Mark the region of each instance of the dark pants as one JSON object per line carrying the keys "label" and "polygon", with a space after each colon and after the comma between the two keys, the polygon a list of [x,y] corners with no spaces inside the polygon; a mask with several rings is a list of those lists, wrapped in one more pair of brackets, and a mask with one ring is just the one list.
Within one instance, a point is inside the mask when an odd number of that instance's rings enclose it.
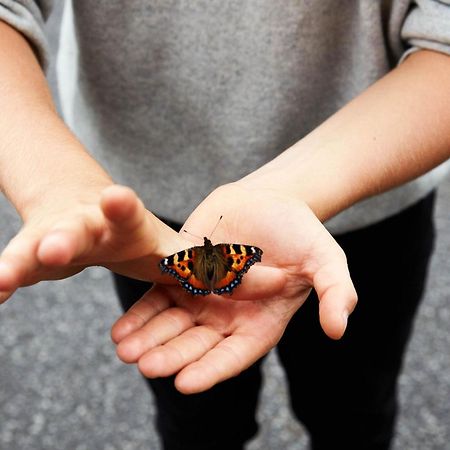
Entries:
{"label": "dark pants", "polygon": [[[397,408],[397,382],[406,345],[411,332],[414,317],[421,298],[434,239],[433,216],[434,193],[400,213],[372,226],[335,237],[348,257],[350,272],[359,296],[359,302],[349,321],[348,329],[343,339],[334,341],[326,337],[319,325],[317,296],[313,293],[294,316],[278,346],[280,360],[287,374],[292,407],[296,416],[309,430],[313,449],[387,449],[392,438]],[[173,377],[149,380],[156,399],[158,410],[157,425],[166,449],[225,450],[242,449],[245,442],[256,434],[255,408],[261,383],[260,361],[239,376],[218,385],[205,393],[187,396],[178,393],[173,386]],[[127,309],[148,289],[149,285],[122,277],[115,277],[116,284],[123,307]]]}

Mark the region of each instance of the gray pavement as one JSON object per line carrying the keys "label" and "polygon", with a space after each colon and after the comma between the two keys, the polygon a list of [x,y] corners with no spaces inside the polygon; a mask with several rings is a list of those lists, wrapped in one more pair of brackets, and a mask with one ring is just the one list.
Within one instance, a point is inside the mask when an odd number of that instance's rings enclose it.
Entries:
{"label": "gray pavement", "polygon": [[[82,449],[155,450],[160,448],[153,424],[154,407],[151,395],[135,367],[124,365],[117,360],[109,335],[110,327],[120,313],[107,270],[92,268],[70,279],[58,282],[45,282],[19,291],[11,301],[0,307],[0,450]],[[419,312],[400,383],[401,410],[394,450],[450,450],[450,178],[440,189],[436,214],[438,233],[436,249],[432,262],[427,292]],[[307,438],[301,426],[295,422],[288,407],[285,380],[274,353],[264,365],[265,381],[258,414],[261,425],[260,435],[247,446],[250,450],[271,449],[299,450],[306,448]],[[17,215],[4,199],[0,199],[0,243],[3,247],[21,226]],[[57,22],[54,17],[48,31],[54,36]]]}

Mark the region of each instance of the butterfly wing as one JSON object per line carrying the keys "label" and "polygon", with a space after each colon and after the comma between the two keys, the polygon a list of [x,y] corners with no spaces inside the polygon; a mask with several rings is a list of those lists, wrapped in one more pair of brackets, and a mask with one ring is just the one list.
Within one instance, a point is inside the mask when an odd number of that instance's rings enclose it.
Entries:
{"label": "butterfly wing", "polygon": [[[209,241],[209,250],[204,247],[193,247],[176,253],[161,260],[159,267],[163,273],[168,273],[178,280],[183,288],[188,292],[194,295],[207,295],[213,292],[219,295],[232,293],[233,289],[239,285],[243,276],[254,263],[260,262],[263,252],[260,248],[254,246],[239,244],[218,244],[213,247]],[[210,277],[218,277],[215,282],[204,274],[208,259],[213,269]],[[215,287],[210,287],[213,282]]]}
{"label": "butterfly wing", "polygon": [[222,253],[226,261],[227,269],[224,277],[216,282],[213,292],[216,294],[231,294],[234,288],[239,285],[243,276],[254,263],[260,262],[263,252],[259,247],[240,244],[227,244],[224,243],[213,246]]}
{"label": "butterfly wing", "polygon": [[178,280],[183,288],[188,292],[194,295],[207,295],[211,293],[211,291],[206,284],[197,277],[194,272],[195,261],[199,254],[204,251],[202,247],[194,247],[180,251],[161,260],[159,266],[162,272],[170,274]]}

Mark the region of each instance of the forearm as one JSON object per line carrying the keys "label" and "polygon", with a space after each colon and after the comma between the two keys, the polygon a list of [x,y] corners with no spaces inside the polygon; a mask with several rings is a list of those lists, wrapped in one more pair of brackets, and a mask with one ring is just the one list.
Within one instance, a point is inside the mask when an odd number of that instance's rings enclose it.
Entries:
{"label": "forearm", "polygon": [[0,122],[0,187],[24,218],[45,201],[50,204],[56,198],[79,195],[81,187],[101,188],[111,184],[110,178],[104,171],[88,154],[80,143],[65,125],[56,112],[44,75],[28,43],[22,35],[0,20],[0,103],[1,107]]}
{"label": "forearm", "polygon": [[271,162],[242,180],[243,184],[253,187],[275,189],[297,196],[307,202],[321,220],[325,220],[361,199],[380,193],[421,175],[450,156],[450,57],[429,51],[421,51],[410,56],[407,60],[336,113],[315,130]]}

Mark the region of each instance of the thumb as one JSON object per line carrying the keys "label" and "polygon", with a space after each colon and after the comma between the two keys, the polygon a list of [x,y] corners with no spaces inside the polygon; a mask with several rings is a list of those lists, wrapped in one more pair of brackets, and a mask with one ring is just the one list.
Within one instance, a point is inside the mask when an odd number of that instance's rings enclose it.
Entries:
{"label": "thumb", "polygon": [[325,333],[332,339],[340,339],[346,330],[348,317],[355,308],[357,301],[357,294],[352,282],[348,269],[345,256],[343,252],[340,256],[331,261],[320,269],[314,277],[314,285],[320,301],[319,308],[320,323]]}

